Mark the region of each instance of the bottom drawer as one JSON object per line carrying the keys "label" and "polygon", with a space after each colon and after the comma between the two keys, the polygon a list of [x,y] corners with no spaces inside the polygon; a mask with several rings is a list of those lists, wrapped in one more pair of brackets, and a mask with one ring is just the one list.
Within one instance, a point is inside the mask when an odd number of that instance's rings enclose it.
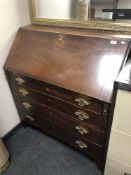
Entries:
{"label": "bottom drawer", "polygon": [[97,160],[100,160],[102,157],[102,149],[101,147],[89,142],[81,137],[75,133],[74,133],[69,129],[61,127],[40,117],[33,117],[33,118],[29,116],[29,119],[27,118],[23,121],[34,126],[49,134],[50,134],[65,142],[74,147],[89,155]]}

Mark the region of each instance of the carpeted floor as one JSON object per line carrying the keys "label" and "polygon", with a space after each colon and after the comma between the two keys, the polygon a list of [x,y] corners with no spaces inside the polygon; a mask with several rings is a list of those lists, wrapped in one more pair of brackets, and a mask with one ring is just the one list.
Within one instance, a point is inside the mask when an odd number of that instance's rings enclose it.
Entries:
{"label": "carpeted floor", "polygon": [[28,126],[29,127],[25,128],[21,126],[20,126],[8,137],[6,137],[6,143],[5,143],[9,151],[11,159],[11,162],[9,167],[6,172],[1,175],[100,175],[100,173],[97,169],[95,163],[91,160],[78,151],[57,140],[54,139],[45,134],[44,134],[38,130]]}

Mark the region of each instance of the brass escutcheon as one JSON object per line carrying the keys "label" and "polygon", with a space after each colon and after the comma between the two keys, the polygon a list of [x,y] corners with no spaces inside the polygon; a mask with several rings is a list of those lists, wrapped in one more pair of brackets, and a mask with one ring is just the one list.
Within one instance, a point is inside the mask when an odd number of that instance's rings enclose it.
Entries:
{"label": "brass escutcheon", "polygon": [[47,87],[45,87],[45,90],[48,92],[51,90]]}
{"label": "brass escutcheon", "polygon": [[48,102],[50,103],[51,102],[51,98],[48,98]]}
{"label": "brass escutcheon", "polygon": [[59,41],[62,41],[64,38],[65,37],[61,34],[59,34],[58,37]]}

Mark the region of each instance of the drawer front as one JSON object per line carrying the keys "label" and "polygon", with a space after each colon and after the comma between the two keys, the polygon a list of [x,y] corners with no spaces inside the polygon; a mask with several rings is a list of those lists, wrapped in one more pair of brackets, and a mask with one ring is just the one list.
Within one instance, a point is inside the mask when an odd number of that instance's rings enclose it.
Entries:
{"label": "drawer front", "polygon": [[[18,99],[18,96],[21,97],[22,101],[24,102],[28,102],[28,99],[32,99],[29,101],[33,101],[32,100],[40,103],[41,104],[48,106],[62,112],[75,118],[81,121],[83,121],[94,127],[99,129],[103,131],[104,131],[106,127],[107,119],[89,111],[83,111],[83,109],[79,108],[68,103],[64,101],[60,101],[59,99],[53,98],[47,95],[38,93],[34,91],[35,92],[33,92],[29,90],[28,91],[29,94],[25,97],[19,94],[17,97]],[[16,92],[18,92],[17,90]]]}
{"label": "drawer front", "polygon": [[[87,109],[103,115],[103,110],[104,103],[95,99],[85,96],[82,95],[74,92],[55,86],[49,84],[36,80],[20,75],[18,75],[10,73],[9,75],[10,77],[11,82],[13,85],[18,87],[23,86],[25,88],[30,88],[50,95],[65,100],[78,106],[78,107],[82,107],[83,109]],[[16,88],[15,86],[14,88]]]}
{"label": "drawer front", "polygon": [[63,141],[83,152],[88,155],[89,155],[97,160],[100,160],[102,156],[102,148],[82,138],[78,135],[74,133],[72,133],[72,131],[66,128],[64,128],[60,126],[48,121],[49,120],[45,120],[42,118],[37,116],[37,117],[32,118],[36,121],[35,122],[28,119],[25,120],[25,122],[34,126],[49,134],[50,134]]}
{"label": "drawer front", "polygon": [[[68,115],[53,109],[46,106],[31,102],[30,100],[27,100],[25,104],[25,102],[20,102],[23,104],[19,104],[19,102],[18,101],[19,107],[17,108],[21,108],[22,113],[21,111],[20,115],[22,115],[23,119],[25,118],[29,118],[30,120],[30,116],[34,117],[35,116],[39,116],[44,119],[48,120],[56,124],[58,124],[62,127],[63,125],[63,127],[71,129],[73,132],[77,133],[81,136],[88,140],[97,144],[103,146],[104,142],[104,133],[99,130],[95,129],[97,128],[92,127],[86,123],[73,118],[70,116],[68,116]],[[27,108],[27,103],[29,107],[30,106],[28,110]]]}

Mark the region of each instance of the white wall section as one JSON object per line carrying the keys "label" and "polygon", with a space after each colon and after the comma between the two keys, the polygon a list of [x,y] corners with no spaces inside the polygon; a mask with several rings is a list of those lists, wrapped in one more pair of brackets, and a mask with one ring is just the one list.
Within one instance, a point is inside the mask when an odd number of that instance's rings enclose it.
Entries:
{"label": "white wall section", "polygon": [[30,24],[30,17],[29,13],[28,0],[0,0],[0,135],[1,137],[8,133],[11,129],[12,129],[20,122],[19,119],[13,100],[10,90],[4,75],[3,66],[4,64],[10,49],[15,36],[17,31],[19,27],[24,26]]}

